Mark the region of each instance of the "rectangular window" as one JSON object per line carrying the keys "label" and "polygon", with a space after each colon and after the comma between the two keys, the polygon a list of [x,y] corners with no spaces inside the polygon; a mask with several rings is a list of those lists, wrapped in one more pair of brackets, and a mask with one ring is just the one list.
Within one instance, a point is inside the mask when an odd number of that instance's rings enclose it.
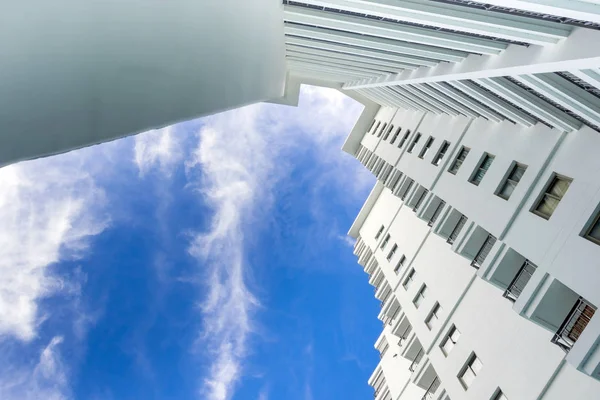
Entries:
{"label": "rectangular window", "polygon": [[387,140],[389,136],[391,131],[392,131],[394,127],[393,125],[394,124],[390,125],[385,134],[383,138],[384,142],[385,141]]}
{"label": "rectangular window", "polygon": [[406,196],[410,191],[414,183],[414,180],[410,179],[410,180],[407,186],[406,184],[406,188],[404,191],[401,196],[401,200],[405,200]]}
{"label": "rectangular window", "polygon": [[394,144],[401,132],[402,128],[400,127],[398,127],[396,131],[392,137],[390,144]]}
{"label": "rectangular window", "polygon": [[403,266],[405,262],[406,258],[405,255],[401,255],[401,256],[394,269],[394,273],[397,275]]}
{"label": "rectangular window", "polygon": [[413,303],[417,309],[418,307],[419,309],[420,303],[421,305],[426,296],[427,291],[427,287],[426,284],[423,284],[419,291],[413,300]]}
{"label": "rectangular window", "polygon": [[431,147],[434,141],[434,137],[430,136],[425,143],[425,144],[421,151],[420,150],[419,158],[423,159],[424,158]]}
{"label": "rectangular window", "polygon": [[469,359],[466,365],[462,370],[458,377],[465,390],[469,388],[475,378],[480,372],[482,368],[482,364],[474,352]]}
{"label": "rectangular window", "polygon": [[492,400],[508,400],[508,399],[500,389],[498,388],[496,393],[493,397]]}
{"label": "rectangular window", "polygon": [[532,212],[541,217],[547,219],[549,219],[555,210],[561,200],[567,191],[572,181],[572,179],[555,174],[554,175],[549,184],[535,206]]}
{"label": "rectangular window", "polygon": [[398,147],[398,148],[402,148],[410,135],[411,131],[409,129],[405,134],[401,141],[399,142]]}
{"label": "rectangular window", "polygon": [[496,194],[503,199],[508,200],[527,169],[526,165],[515,163],[512,168],[506,179],[502,184],[500,188]]}
{"label": "rectangular window", "polygon": [[433,326],[437,323],[439,319],[439,315],[441,314],[441,306],[436,301],[436,303],[431,311],[427,317],[425,321],[425,323],[429,330],[431,330]]}
{"label": "rectangular window", "polygon": [[447,356],[458,341],[460,337],[460,331],[453,325],[448,332],[448,333],[441,343],[440,347],[444,355]]}
{"label": "rectangular window", "polygon": [[412,153],[413,150],[415,146],[416,146],[420,139],[421,135],[422,134],[418,133],[416,135],[411,142],[407,149],[408,154],[409,153]]}
{"label": "rectangular window", "polygon": [[390,261],[393,257],[398,248],[397,244],[394,244],[387,256],[387,261]]}
{"label": "rectangular window", "polygon": [[446,141],[444,141],[441,145],[439,149],[432,162],[433,165],[438,166],[441,161],[445,155],[450,145],[450,142]]}
{"label": "rectangular window", "polygon": [[390,234],[387,234],[381,244],[380,248],[383,249],[385,248],[390,238]]}
{"label": "rectangular window", "polygon": [[375,134],[379,128],[379,127],[381,123],[381,121],[378,121],[376,127],[375,125],[375,129],[372,131],[372,135],[376,135]]}
{"label": "rectangular window", "polygon": [[484,153],[484,156],[481,162],[473,174],[469,181],[471,183],[478,186],[484,177],[491,165],[495,157],[487,153]]}
{"label": "rectangular window", "polygon": [[375,236],[376,241],[380,237],[384,230],[384,225],[382,225]]}
{"label": "rectangular window", "polygon": [[386,128],[388,124],[386,123],[384,123],[377,136],[377,137],[381,137]]}
{"label": "rectangular window", "polygon": [[593,223],[591,225],[585,232],[584,237],[589,240],[595,243],[600,245],[600,212],[599,212],[594,219]]}
{"label": "rectangular window", "polygon": [[373,128],[376,122],[375,118],[371,123],[368,130],[367,131],[367,132],[371,132],[371,131]]}
{"label": "rectangular window", "polygon": [[403,286],[405,290],[408,290],[414,280],[415,275],[415,271],[412,267],[408,274],[403,283]]}
{"label": "rectangular window", "polygon": [[456,174],[469,153],[470,149],[463,146],[459,152],[456,158],[448,170],[448,172],[453,173],[451,174]]}

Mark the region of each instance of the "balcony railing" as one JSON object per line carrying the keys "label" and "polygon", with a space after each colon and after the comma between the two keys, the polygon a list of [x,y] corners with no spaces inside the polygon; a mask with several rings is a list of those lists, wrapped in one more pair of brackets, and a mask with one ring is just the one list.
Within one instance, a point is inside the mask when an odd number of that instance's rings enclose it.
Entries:
{"label": "balcony railing", "polygon": [[403,332],[403,333],[399,335],[400,338],[398,342],[398,346],[401,347],[403,346],[403,342],[408,338],[408,335],[412,327],[409,323]]}
{"label": "balcony railing", "polygon": [[423,349],[421,348],[413,360],[409,368],[410,371],[413,372],[415,371],[423,357],[424,353]]}
{"label": "balcony railing", "polygon": [[440,381],[438,377],[436,376],[428,388],[426,392],[422,397],[421,400],[432,400],[434,397],[435,392],[436,392],[440,385]]}
{"label": "balcony railing", "polygon": [[463,215],[462,214],[446,242],[452,245],[460,233],[467,221],[467,217]]}
{"label": "balcony railing", "polygon": [[476,268],[480,268],[483,263],[494,245],[496,241],[496,239],[493,235],[489,234],[473,260],[470,265]]}
{"label": "balcony railing", "polygon": [[593,316],[597,308],[580,297],[573,307],[552,339],[552,343],[556,344],[567,352],[569,351],[578,339]]}
{"label": "balcony railing", "polygon": [[537,267],[528,260],[525,261],[513,279],[504,293],[503,296],[513,302],[515,302],[518,298],[531,278]]}
{"label": "balcony railing", "polygon": [[429,220],[428,225],[429,227],[433,226],[433,225],[436,221],[445,205],[445,201],[441,201],[436,208],[434,212]]}
{"label": "balcony railing", "polygon": [[427,194],[428,194],[428,192],[427,190],[423,190],[413,208],[412,211],[415,212],[418,210]]}

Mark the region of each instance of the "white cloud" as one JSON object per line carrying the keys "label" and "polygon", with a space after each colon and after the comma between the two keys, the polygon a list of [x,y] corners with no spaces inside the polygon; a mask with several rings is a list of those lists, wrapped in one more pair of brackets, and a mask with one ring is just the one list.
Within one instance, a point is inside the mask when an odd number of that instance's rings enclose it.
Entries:
{"label": "white cloud", "polygon": [[134,149],[135,161],[141,176],[145,175],[149,170],[156,167],[164,174],[169,175],[172,173],[173,169],[182,159],[183,155],[181,143],[178,137],[175,136],[175,129],[172,125],[164,128],[150,131],[136,135],[134,139],[135,141]]}
{"label": "white cloud", "polygon": [[24,366],[16,368],[4,364],[0,366],[0,398],[4,400],[64,400],[70,398],[66,368],[61,357],[59,347],[64,340],[60,335],[52,338],[48,345],[42,349],[36,364],[31,366]]}
{"label": "white cloud", "polygon": [[341,157],[341,146],[361,111],[361,106],[336,91],[306,87],[302,91],[300,109],[262,104],[243,108],[207,118],[199,136],[199,143],[192,160],[187,163],[187,172],[190,185],[199,191],[214,211],[209,231],[195,236],[189,251],[206,269],[205,283],[207,294],[201,304],[204,330],[198,342],[210,355],[211,362],[209,374],[202,383],[202,397],[211,400],[230,400],[243,371],[250,336],[255,330],[254,317],[261,304],[248,287],[251,268],[246,259],[247,238],[252,236],[252,225],[261,220],[270,207],[276,185],[289,171],[285,154],[300,147],[311,147],[325,166],[321,181],[335,184],[361,194],[366,193],[373,180],[357,179],[363,169],[349,157]]}
{"label": "white cloud", "polygon": [[105,228],[106,222],[98,219],[98,209],[102,207],[104,196],[74,157],[63,157],[59,159],[45,159],[8,166],[0,170],[0,336],[12,336],[24,341],[29,341],[36,337],[38,327],[45,317],[38,310],[38,300],[62,291],[68,291],[72,288],[52,273],[49,267],[66,258],[81,257],[87,246],[89,237],[97,234]]}

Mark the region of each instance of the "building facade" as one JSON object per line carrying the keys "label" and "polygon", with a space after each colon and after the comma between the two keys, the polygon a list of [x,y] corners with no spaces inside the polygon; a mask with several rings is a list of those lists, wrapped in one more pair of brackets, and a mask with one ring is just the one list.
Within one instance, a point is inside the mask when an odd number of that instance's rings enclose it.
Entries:
{"label": "building facade", "polygon": [[600,313],[595,313],[600,301],[600,178],[596,174],[600,169],[600,132],[586,125],[570,133],[540,122],[528,127],[511,122],[382,106],[365,130],[354,155],[379,179],[349,233],[357,239],[354,251],[381,301],[380,319],[384,330],[375,345],[382,358],[370,380],[377,400],[432,399],[600,399]]}

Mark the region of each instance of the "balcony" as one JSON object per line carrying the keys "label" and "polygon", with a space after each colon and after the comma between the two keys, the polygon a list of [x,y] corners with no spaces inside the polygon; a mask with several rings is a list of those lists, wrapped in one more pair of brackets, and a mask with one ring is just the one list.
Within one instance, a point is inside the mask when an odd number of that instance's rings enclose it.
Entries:
{"label": "balcony", "polygon": [[582,298],[580,297],[575,304],[553,337],[552,342],[560,347],[567,352],[571,349],[582,333],[590,321],[596,311],[595,307]]}
{"label": "balcony", "polygon": [[486,238],[478,252],[471,263],[474,268],[479,269],[483,264],[489,253],[496,242],[496,238],[492,235],[488,234],[487,238]]}
{"label": "balcony", "polygon": [[419,208],[422,204],[424,200],[428,193],[428,190],[423,189],[419,195],[418,193],[418,197],[417,200],[414,205],[412,209],[413,212],[417,212]]}
{"label": "balcony", "polygon": [[527,284],[531,278],[537,267],[532,263],[528,260],[525,261],[505,291],[503,295],[504,297],[513,302],[515,302],[521,294]]}
{"label": "balcony", "polygon": [[449,244],[453,244],[456,239],[460,233],[467,221],[467,217],[463,215],[461,215],[452,231],[447,240],[448,245]]}

